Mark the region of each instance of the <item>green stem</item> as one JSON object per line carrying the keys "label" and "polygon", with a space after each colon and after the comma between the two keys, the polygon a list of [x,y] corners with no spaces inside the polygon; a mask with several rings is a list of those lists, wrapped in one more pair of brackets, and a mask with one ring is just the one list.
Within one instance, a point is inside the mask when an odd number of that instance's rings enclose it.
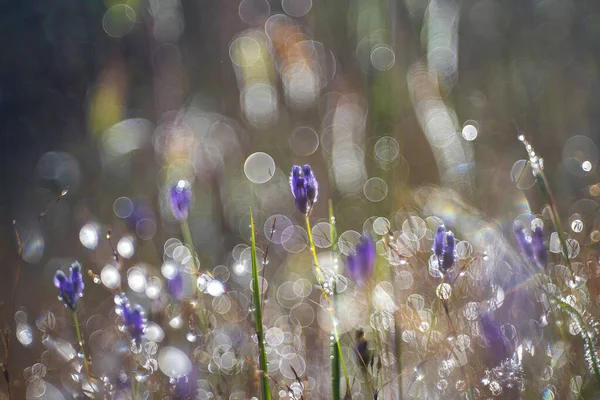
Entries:
{"label": "green stem", "polygon": [[196,258],[191,231],[188,221],[186,219],[181,222],[181,228],[185,246],[187,247],[190,252],[193,262],[195,270],[195,274],[199,274],[199,267],[198,262]]}
{"label": "green stem", "polygon": [[[350,387],[349,379],[342,352],[337,327],[337,323],[334,312],[334,305],[329,296],[323,287],[324,280],[321,268],[318,262],[316,251],[311,229],[310,221],[308,215],[305,215],[305,219],[309,243],[315,266],[317,273],[317,278],[322,289],[322,293],[329,305],[332,318],[332,323],[335,343],[333,347],[337,348],[337,353],[344,375],[346,386],[346,390],[349,391]],[[339,385],[339,379],[337,382],[333,382],[333,394],[337,393],[341,396]]]}
{"label": "green stem", "polygon": [[263,331],[261,300],[261,294],[259,286],[259,279],[257,262],[255,228],[252,212],[250,210],[251,240],[251,251],[252,273],[252,283],[255,326],[259,348],[259,362],[262,373],[260,378],[262,395],[264,400],[270,400],[271,396],[268,379],[268,366],[265,347]]}
{"label": "green stem", "polygon": [[79,327],[79,323],[76,311],[72,311],[73,319],[79,347],[83,356],[84,366],[88,380],[91,385],[91,374],[89,368],[88,361],[85,353],[83,337],[82,338],[81,332]]}
{"label": "green stem", "polygon": [[[338,346],[335,343],[332,347],[332,391],[334,399],[340,399],[341,395],[340,386],[339,384],[341,375],[340,366],[340,360],[342,355]],[[333,204],[330,198],[328,203],[329,213],[329,218],[331,227],[330,231],[332,247],[332,255],[335,250],[336,236],[337,234],[335,226],[335,218],[333,212]],[[333,302],[334,311],[337,307],[337,297],[336,299],[337,290],[336,281],[333,282]]]}

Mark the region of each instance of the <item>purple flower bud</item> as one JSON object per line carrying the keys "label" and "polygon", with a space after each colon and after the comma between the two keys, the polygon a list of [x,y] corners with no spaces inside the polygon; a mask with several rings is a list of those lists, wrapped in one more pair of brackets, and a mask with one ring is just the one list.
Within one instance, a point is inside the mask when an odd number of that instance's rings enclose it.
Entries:
{"label": "purple flower bud", "polygon": [[546,248],[544,244],[544,238],[543,229],[538,226],[533,232],[531,240],[531,243],[535,257],[538,267],[542,268],[546,266],[547,260],[547,253]]}
{"label": "purple flower bud", "polygon": [[369,235],[363,235],[356,247],[354,254],[347,255],[347,267],[349,276],[360,286],[362,286],[369,281],[373,273],[376,256],[376,251],[375,244]]}
{"label": "purple flower bud", "polygon": [[525,233],[523,225],[518,221],[516,221],[513,227],[516,240],[520,248],[527,258],[531,263],[535,264],[535,260],[533,248],[531,240]]}
{"label": "purple flower bud", "polygon": [[73,312],[76,308],[78,300],[83,296],[84,284],[81,270],[81,266],[77,261],[70,266],[70,277],[66,276],[63,271],[59,270],[55,273],[54,280],[54,284],[60,291],[59,299],[65,303]]}
{"label": "purple flower bud", "polygon": [[142,340],[147,323],[143,309],[138,305],[132,307],[128,299],[125,295],[121,295],[119,299],[118,307],[126,329],[138,345]]}
{"label": "purple flower bud", "polygon": [[175,218],[180,222],[185,220],[188,216],[189,209],[191,204],[192,196],[191,186],[188,181],[183,180],[179,180],[176,184],[171,187],[169,195],[170,199],[170,204],[171,210]]}
{"label": "purple flower bud", "polygon": [[296,165],[293,166],[290,178],[290,186],[293,197],[294,196],[297,209],[304,215],[308,215],[317,199],[318,195],[318,183],[309,165],[302,167]]}
{"label": "purple flower bud", "polygon": [[440,272],[445,273],[453,267],[455,260],[455,245],[454,234],[450,231],[446,232],[444,224],[437,227],[437,232],[434,238],[432,247]]}
{"label": "purple flower bud", "polygon": [[443,253],[443,257],[441,267],[442,272],[444,273],[451,269],[454,264],[455,260],[455,254],[454,249],[455,245],[454,234],[450,231],[446,233],[446,244]]}
{"label": "purple flower bud", "polygon": [[432,250],[439,260],[441,260],[443,256],[444,248],[445,226],[443,225],[439,225],[437,229],[437,232],[434,238]]}

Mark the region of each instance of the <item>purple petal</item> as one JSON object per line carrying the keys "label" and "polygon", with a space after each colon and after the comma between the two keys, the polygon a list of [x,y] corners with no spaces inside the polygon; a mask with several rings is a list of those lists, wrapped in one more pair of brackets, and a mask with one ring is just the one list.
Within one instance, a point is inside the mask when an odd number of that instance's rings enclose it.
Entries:
{"label": "purple petal", "polygon": [[535,261],[534,256],[531,240],[525,234],[523,225],[518,221],[516,221],[513,228],[515,237],[519,246],[522,251],[526,256],[529,261],[533,262]]}
{"label": "purple petal", "polygon": [[434,238],[432,251],[433,250],[439,261],[440,259],[441,261],[444,250],[445,225],[441,225],[437,227],[437,232]]}
{"label": "purple petal", "polygon": [[66,276],[62,270],[57,270],[54,277],[54,283],[55,287],[61,289],[67,281],[67,277]]}
{"label": "purple petal", "polygon": [[444,249],[443,255],[442,268],[443,272],[445,272],[452,268],[455,261],[454,245],[455,245],[454,235],[450,230],[446,234],[446,245]]}
{"label": "purple petal", "polygon": [[296,199],[296,189],[298,186],[298,179],[301,178],[301,167],[297,165],[292,166],[292,171],[290,177],[290,186],[292,194]]}
{"label": "purple petal", "polygon": [[168,290],[173,297],[179,300],[183,299],[183,278],[179,271],[172,279],[167,279],[167,286]]}
{"label": "purple petal", "polygon": [[305,165],[303,168],[304,177],[306,184],[306,189],[308,201],[310,202],[310,208],[317,201],[318,193],[318,183],[309,165]]}

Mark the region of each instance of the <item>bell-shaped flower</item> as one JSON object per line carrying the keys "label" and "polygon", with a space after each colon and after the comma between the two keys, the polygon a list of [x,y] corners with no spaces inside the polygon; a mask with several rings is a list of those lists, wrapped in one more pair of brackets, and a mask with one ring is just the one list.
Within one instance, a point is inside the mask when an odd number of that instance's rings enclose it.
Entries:
{"label": "bell-shaped flower", "polygon": [[191,186],[188,181],[183,180],[179,180],[176,184],[172,186],[169,193],[170,207],[173,214],[176,219],[181,222],[187,219],[192,199],[192,195]]}
{"label": "bell-shaped flower", "polygon": [[84,284],[81,270],[81,266],[77,261],[70,266],[70,275],[68,278],[63,271],[59,270],[55,273],[54,280],[54,284],[60,291],[59,299],[65,303],[70,309],[74,311],[80,298],[83,296]]}
{"label": "bell-shaped flower", "polygon": [[376,255],[376,249],[375,244],[371,237],[367,235],[363,235],[357,245],[354,253],[347,256],[347,268],[349,276],[360,286],[362,286],[370,280],[374,270]]}
{"label": "bell-shaped flower", "polygon": [[309,165],[302,167],[296,165],[293,166],[290,178],[290,186],[293,197],[294,196],[297,209],[304,215],[308,215],[317,199],[318,195],[318,183]]}

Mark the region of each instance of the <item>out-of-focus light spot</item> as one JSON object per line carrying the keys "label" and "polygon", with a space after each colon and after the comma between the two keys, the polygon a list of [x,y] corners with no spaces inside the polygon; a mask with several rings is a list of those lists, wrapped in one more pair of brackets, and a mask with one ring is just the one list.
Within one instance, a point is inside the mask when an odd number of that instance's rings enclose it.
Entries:
{"label": "out-of-focus light spot", "polygon": [[385,71],[391,69],[395,63],[395,54],[393,50],[390,46],[386,45],[376,45],[371,52],[371,62],[374,68],[381,71]]}
{"label": "out-of-focus light spot", "polygon": [[153,124],[148,120],[140,118],[122,120],[111,127],[104,132],[102,138],[103,149],[109,154],[115,156],[121,156],[141,148],[147,142],[151,135],[153,130]]}
{"label": "out-of-focus light spot", "polygon": [[240,262],[233,264],[233,273],[239,276],[245,275],[247,271],[243,264]]}
{"label": "out-of-focus light spot", "polygon": [[118,288],[121,283],[121,279],[120,274],[116,266],[111,264],[106,264],[102,270],[100,276],[102,283],[108,288],[113,290]]}
{"label": "out-of-focus light spot", "polygon": [[269,181],[275,173],[275,164],[273,158],[269,155],[263,152],[258,152],[249,156],[244,163],[244,173],[249,180],[255,183],[264,183]]}
{"label": "out-of-focus light spot", "polygon": [[572,231],[578,233],[582,231],[583,229],[583,223],[581,220],[577,219],[576,219],[571,222],[571,227]]}
{"label": "out-of-focus light spot", "polygon": [[282,7],[285,12],[290,16],[298,18],[303,16],[307,14],[310,10],[312,6],[312,0],[282,0]]}
{"label": "out-of-focus light spot", "polygon": [[229,55],[232,62],[235,66],[242,67],[251,67],[261,59],[261,47],[257,40],[249,36],[241,36],[234,40],[229,47]]}
{"label": "out-of-focus light spot", "polygon": [[178,272],[178,270],[177,266],[173,263],[169,262],[165,262],[161,267],[161,272],[166,279],[174,279]]}
{"label": "out-of-focus light spot", "polygon": [[599,184],[595,184],[590,186],[589,191],[591,195],[597,197],[595,196],[600,196],[600,186]]}
{"label": "out-of-focus light spot", "polygon": [[91,250],[96,249],[98,242],[98,233],[96,227],[92,224],[85,224],[81,229],[79,235],[79,239],[83,246]]}
{"label": "out-of-focus light spot", "polygon": [[117,245],[117,252],[123,257],[127,259],[131,258],[133,256],[134,252],[134,245],[133,240],[129,237],[124,237],[119,240],[119,241]]}
{"label": "out-of-focus light spot", "polygon": [[252,25],[256,25],[264,23],[269,16],[271,10],[269,2],[265,0],[242,0],[239,6],[238,11],[241,20],[247,24]]}
{"label": "out-of-focus light spot", "polygon": [[145,291],[147,285],[147,281],[144,273],[139,267],[133,267],[128,270],[127,277],[129,287],[134,291],[140,293]]}
{"label": "out-of-focus light spot", "polygon": [[363,187],[363,191],[365,196],[369,201],[376,202],[382,201],[386,197],[388,190],[386,182],[380,178],[374,177],[366,181]]}
{"label": "out-of-focus light spot", "polygon": [[19,323],[17,326],[17,338],[22,345],[27,347],[31,345],[33,341],[33,334],[31,328],[28,324],[24,323]]}
{"label": "out-of-focus light spot", "polygon": [[151,321],[147,323],[145,334],[148,340],[153,341],[151,342],[159,343],[163,340],[165,335],[163,330],[159,325]]}
{"label": "out-of-focus light spot", "polygon": [[147,286],[145,292],[147,297],[151,299],[157,299],[160,295],[162,288],[162,281],[157,277],[150,277],[147,282]]}
{"label": "out-of-focus light spot", "polygon": [[185,376],[189,374],[192,368],[192,364],[186,354],[182,351],[174,347],[168,346],[161,349],[157,358],[160,370],[169,377],[173,379],[177,379]]}
{"label": "out-of-focus light spot", "polygon": [[119,38],[124,36],[132,30],[136,21],[136,15],[134,10],[130,6],[123,4],[116,4],[108,9],[104,15],[102,22],[103,29],[109,36]]}
{"label": "out-of-focus light spot", "polygon": [[157,227],[155,223],[152,219],[146,218],[139,221],[136,226],[136,232],[138,236],[143,240],[151,240],[155,235],[157,231]]}
{"label": "out-of-focus light spot", "polygon": [[600,160],[600,151],[594,142],[588,136],[576,135],[567,140],[563,148],[562,157],[564,168],[573,175],[581,177],[586,176]]}
{"label": "out-of-focus light spot", "polygon": [[213,279],[208,284],[206,290],[206,292],[212,296],[217,297],[222,295],[225,291],[223,285],[219,280]]}
{"label": "out-of-focus light spot", "polygon": [[182,315],[178,315],[174,317],[169,321],[169,326],[170,326],[174,329],[180,329],[183,325],[183,318],[180,316]]}
{"label": "out-of-focus light spot", "polygon": [[129,198],[125,197],[117,198],[113,204],[113,210],[116,216],[120,218],[128,218],[132,214],[133,210],[133,202]]}
{"label": "out-of-focus light spot", "polygon": [[477,128],[473,125],[468,124],[463,127],[462,131],[462,135],[464,139],[468,141],[472,141],[476,139],[478,132]]}
{"label": "out-of-focus light spot", "polygon": [[265,128],[276,122],[278,118],[278,97],[275,88],[269,83],[256,83],[248,86],[240,95],[240,103],[245,116],[249,123],[256,128]]}
{"label": "out-of-focus light spot", "polygon": [[592,167],[592,163],[591,162],[586,160],[581,165],[582,170],[586,172],[587,172],[591,171]]}
{"label": "out-of-focus light spot", "polygon": [[310,127],[306,126],[300,126],[293,131],[290,136],[289,140],[289,144],[291,149],[296,155],[303,156],[307,156],[313,154],[317,149],[319,145],[319,137],[315,130]]}
{"label": "out-of-focus light spot", "polygon": [[388,136],[384,136],[377,140],[374,149],[375,156],[377,160],[383,163],[389,163],[395,160],[399,155],[400,150],[400,146],[396,139],[392,137]]}

